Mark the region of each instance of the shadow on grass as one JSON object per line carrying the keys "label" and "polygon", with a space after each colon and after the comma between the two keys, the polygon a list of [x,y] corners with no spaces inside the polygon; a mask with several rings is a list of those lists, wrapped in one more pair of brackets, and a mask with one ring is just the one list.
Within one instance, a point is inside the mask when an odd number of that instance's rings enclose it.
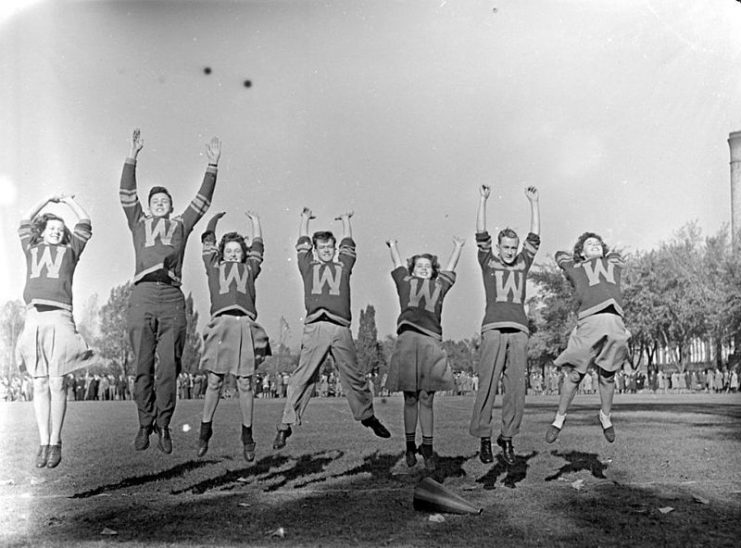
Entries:
{"label": "shadow on grass", "polygon": [[497,461],[485,475],[477,479],[475,483],[482,483],[485,490],[495,490],[497,479],[504,474],[502,484],[512,489],[516,488],[516,484],[520,482],[526,478],[528,467],[528,461],[539,453],[534,451],[527,455],[516,455],[516,460],[515,464],[511,466],[507,465],[499,453],[496,457]]}
{"label": "shadow on grass", "polygon": [[169,469],[164,471],[126,478],[114,484],[103,485],[94,489],[75,494],[69,497],[73,499],[86,498],[98,495],[105,492],[145,485],[149,483],[176,478],[184,475],[189,472],[209,465],[218,463],[218,460],[202,460],[200,461],[189,461],[175,466]]}
{"label": "shadow on grass", "polygon": [[[494,538],[502,546],[534,546],[553,545],[576,546],[672,546],[693,545],[734,546],[741,529],[738,517],[741,505],[722,503],[697,504],[688,487],[672,485],[646,488],[603,481],[590,484],[578,491],[560,482],[547,483],[530,498],[524,489],[524,510],[538,514],[522,514],[523,509],[506,509],[495,497],[489,499],[488,519],[475,516],[446,516],[446,524],[431,524],[425,515],[413,509],[413,486],[378,490],[378,479],[387,478],[400,456],[374,453],[363,458],[363,463],[333,477],[337,482],[313,490],[285,489],[280,493],[263,493],[258,482],[252,489],[209,497],[191,496],[136,500],[119,496],[99,501],[80,501],[73,507],[55,513],[53,520],[39,527],[24,540],[68,544],[101,540],[101,531],[107,527],[117,532],[115,542],[179,544],[236,545],[368,546],[401,545],[446,546],[468,544],[490,545]],[[323,452],[296,458],[272,455],[253,466],[234,472],[231,481],[250,473],[256,478],[265,473],[283,483],[303,477],[299,472],[310,473],[324,468],[340,452]],[[585,469],[594,472],[595,455],[580,453],[553,453],[570,461],[556,474]],[[466,457],[441,458],[443,472],[457,475]],[[535,453],[519,456],[512,475],[523,472]],[[504,471],[499,460],[485,477],[495,481]],[[276,529],[284,528],[285,537],[275,536]],[[546,526],[533,527],[533,518]],[[50,499],[41,504],[58,504]],[[288,466],[288,471],[273,470]],[[313,479],[304,484],[319,482]]]}
{"label": "shadow on grass", "polygon": [[606,479],[604,472],[607,468],[607,465],[602,463],[596,454],[592,453],[585,453],[577,451],[561,452],[553,450],[550,455],[563,458],[569,462],[560,468],[556,473],[545,478],[547,482],[555,480],[565,474],[578,472],[584,470],[589,471],[595,478]]}
{"label": "shadow on grass", "polygon": [[558,538],[558,543],[567,546],[587,546],[606,545],[635,546],[737,546],[741,525],[738,519],[740,506],[716,503],[698,504],[689,488],[674,486],[659,486],[647,488],[605,482],[600,484],[577,491],[564,487],[564,496],[548,505],[545,512],[563,515],[572,523],[572,532]]}

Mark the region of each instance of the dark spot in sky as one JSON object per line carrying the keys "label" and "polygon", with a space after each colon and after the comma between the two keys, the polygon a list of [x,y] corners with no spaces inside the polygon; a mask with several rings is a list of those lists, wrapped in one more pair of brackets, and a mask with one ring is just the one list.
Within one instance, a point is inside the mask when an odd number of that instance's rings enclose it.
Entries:
{"label": "dark spot in sky", "polygon": [[243,83],[244,87],[249,88],[252,86],[252,82],[249,80],[245,80]]}
{"label": "dark spot in sky", "polygon": [[203,69],[204,74],[208,75],[211,74],[212,70],[210,66],[209,68],[208,66]]}

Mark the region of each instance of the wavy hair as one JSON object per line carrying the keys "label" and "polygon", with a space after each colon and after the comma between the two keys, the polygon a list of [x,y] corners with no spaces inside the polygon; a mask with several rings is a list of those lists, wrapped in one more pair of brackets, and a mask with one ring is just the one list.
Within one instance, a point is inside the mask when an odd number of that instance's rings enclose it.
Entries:
{"label": "wavy hair", "polygon": [[575,262],[582,262],[585,260],[582,255],[583,251],[584,243],[587,239],[592,238],[596,238],[601,244],[603,253],[603,257],[608,254],[609,249],[600,235],[592,232],[585,232],[579,236],[574,246],[573,251],[573,258]]}
{"label": "wavy hair", "polygon": [[68,245],[71,240],[71,232],[62,218],[52,213],[45,213],[35,217],[32,221],[32,234],[30,242],[31,245],[35,245],[42,241],[43,241],[43,232],[46,228],[48,221],[60,221],[64,226],[64,233],[60,245]]}
{"label": "wavy hair", "polygon": [[437,277],[440,270],[440,265],[437,256],[427,253],[413,255],[411,258],[407,259],[407,268],[410,275],[413,275],[415,266],[418,259],[425,259],[430,260],[432,267],[432,273],[430,279],[434,279]]}
{"label": "wavy hair", "polygon": [[223,235],[219,243],[218,248],[218,252],[219,260],[223,260],[224,254],[224,249],[226,244],[232,242],[238,242],[243,252],[241,263],[246,263],[248,252],[248,247],[245,238],[237,232],[228,232]]}

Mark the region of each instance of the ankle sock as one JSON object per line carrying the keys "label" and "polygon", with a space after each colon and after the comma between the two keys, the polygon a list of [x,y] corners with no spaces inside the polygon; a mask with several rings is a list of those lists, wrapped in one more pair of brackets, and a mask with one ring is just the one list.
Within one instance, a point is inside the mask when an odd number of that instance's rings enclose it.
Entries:
{"label": "ankle sock", "polygon": [[430,458],[433,454],[433,436],[423,436],[420,451],[425,459]]}
{"label": "ankle sock", "polygon": [[554,421],[552,422],[553,426],[554,426],[560,429],[562,428],[566,417],[566,414],[561,415],[557,412]]}
{"label": "ankle sock", "polygon": [[406,450],[409,451],[416,451],[417,447],[416,446],[415,433],[413,432],[411,433],[407,433],[405,434],[406,442]]}
{"label": "ankle sock", "polygon": [[606,429],[612,426],[610,415],[605,415],[601,409],[600,408],[599,414],[599,418],[600,422],[602,425],[603,429]]}

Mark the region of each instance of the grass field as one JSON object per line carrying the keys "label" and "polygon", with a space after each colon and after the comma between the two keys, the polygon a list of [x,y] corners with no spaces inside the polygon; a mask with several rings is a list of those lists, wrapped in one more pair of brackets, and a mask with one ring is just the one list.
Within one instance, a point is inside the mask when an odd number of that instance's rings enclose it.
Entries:
{"label": "grass field", "polygon": [[402,400],[399,396],[375,400],[376,414],[393,430],[391,440],[376,439],[369,430],[354,422],[344,399],[315,399],[284,450],[273,452],[272,443],[283,400],[257,400],[255,438],[258,443],[256,460],[248,465],[241,456],[238,402],[224,400],[217,411],[209,455],[199,460],[195,454],[202,401],[179,401],[173,424],[174,454],[165,457],[153,445],[142,453],[132,449],[137,416],[133,402],[70,402],[63,437],[63,461],[56,470],[38,470],[32,465],[38,444],[31,403],[0,403],[0,545],[109,545],[412,546],[738,546],[741,538],[741,395],[617,395],[613,418],[618,438],[613,445],[604,440],[597,420],[598,396],[577,396],[558,442],[547,446],[542,437],[556,407],[556,397],[528,397],[522,432],[515,440],[518,464],[508,469],[495,450],[495,462],[484,466],[478,459],[478,442],[466,433],[473,399],[468,397],[439,397],[436,403],[435,447],[440,459],[434,478],[484,511],[479,515],[445,515],[442,522],[430,520],[431,514],[413,510],[413,489],[424,474],[421,463],[409,470],[403,460]]}

